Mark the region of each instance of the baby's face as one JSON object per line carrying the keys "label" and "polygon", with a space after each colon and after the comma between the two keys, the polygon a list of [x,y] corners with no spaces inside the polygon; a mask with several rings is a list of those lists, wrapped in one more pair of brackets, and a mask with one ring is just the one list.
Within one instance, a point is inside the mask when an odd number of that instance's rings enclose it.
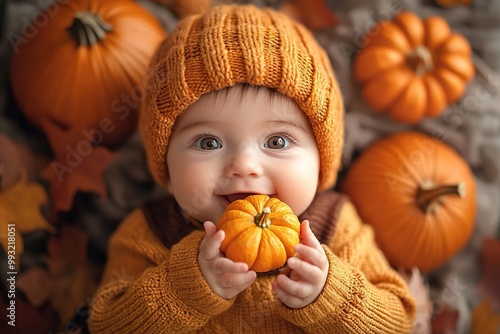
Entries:
{"label": "baby's face", "polygon": [[274,96],[266,89],[247,88],[245,93],[239,85],[223,93],[210,93],[205,95],[186,110],[176,122],[170,141],[167,154],[167,161],[170,183],[170,189],[180,206],[189,215],[202,222],[208,220],[216,222],[229,203],[236,199],[243,198],[250,194],[266,194],[286,202],[298,216],[303,213],[313,200],[317,189],[319,173],[319,155],[312,129],[306,116],[292,100],[281,96]]}

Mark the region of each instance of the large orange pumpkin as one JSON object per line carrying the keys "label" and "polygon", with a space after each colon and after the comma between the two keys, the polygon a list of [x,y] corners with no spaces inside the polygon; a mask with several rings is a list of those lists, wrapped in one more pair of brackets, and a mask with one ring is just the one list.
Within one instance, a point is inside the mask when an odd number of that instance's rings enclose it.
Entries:
{"label": "large orange pumpkin", "polygon": [[354,62],[354,76],[362,87],[362,94],[364,99],[374,112],[387,112],[392,119],[405,123],[416,123],[425,117],[435,117],[442,113],[448,105],[456,101],[463,95],[467,82],[473,78],[475,72],[471,57],[471,49],[469,43],[462,35],[450,31],[450,27],[442,17],[432,16],[422,19],[410,12],[404,11],[396,15],[392,21],[384,21],[377,24],[366,34],[362,47]]}
{"label": "large orange pumpkin", "polygon": [[98,130],[104,134],[104,144],[113,145],[119,144],[135,130],[137,121],[137,110],[142,94],[142,86],[149,62],[156,48],[166,35],[164,29],[153,15],[134,1],[122,0],[71,0],[60,3],[56,2],[38,15],[20,38],[14,48],[11,67],[11,80],[13,92],[21,110],[30,122],[43,129],[44,117],[64,128],[87,128],[87,131]]}
{"label": "large orange pumpkin", "polygon": [[343,181],[341,189],[349,196],[365,222],[373,226],[376,240],[392,265],[409,269],[417,267],[425,273],[440,266],[464,246],[470,237],[474,227],[476,210],[476,190],[474,177],[467,163],[451,148],[442,142],[423,134],[415,132],[402,132],[379,140],[365,150],[349,169]]}
{"label": "large orange pumpkin", "polygon": [[271,198],[266,195],[251,195],[243,199],[237,200],[231,203],[217,222],[217,228],[225,231],[225,238],[221,246],[221,250],[230,260],[247,263],[250,269],[259,272],[267,272],[282,267],[288,258],[294,255],[294,246],[299,243],[300,223],[297,217],[288,205],[276,198]]}

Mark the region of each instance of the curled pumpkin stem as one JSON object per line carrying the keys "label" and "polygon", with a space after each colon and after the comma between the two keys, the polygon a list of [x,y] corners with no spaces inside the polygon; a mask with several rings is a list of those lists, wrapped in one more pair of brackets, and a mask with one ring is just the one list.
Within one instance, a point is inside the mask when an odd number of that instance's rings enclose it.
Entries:
{"label": "curled pumpkin stem", "polygon": [[465,197],[466,188],[464,183],[457,183],[459,184],[445,185],[434,185],[422,184],[417,194],[417,203],[422,210],[426,213],[428,213],[436,211],[438,205],[443,202],[443,197],[450,195],[458,195],[461,199]]}
{"label": "curled pumpkin stem", "polygon": [[424,45],[419,45],[414,49],[406,54],[406,58],[408,63],[414,70],[417,75],[420,76],[426,73],[432,71],[434,66],[433,63],[432,56],[429,50]]}
{"label": "curled pumpkin stem", "polygon": [[255,216],[255,222],[257,225],[258,226],[262,228],[268,228],[271,224],[269,217],[271,211],[269,207],[264,207],[262,213],[259,214]]}
{"label": "curled pumpkin stem", "polygon": [[108,32],[112,31],[112,26],[106,22],[97,14],[90,12],[85,11],[81,11],[76,13],[72,23],[67,29],[70,34],[77,42],[78,46],[82,46],[86,45],[91,46],[104,39]]}

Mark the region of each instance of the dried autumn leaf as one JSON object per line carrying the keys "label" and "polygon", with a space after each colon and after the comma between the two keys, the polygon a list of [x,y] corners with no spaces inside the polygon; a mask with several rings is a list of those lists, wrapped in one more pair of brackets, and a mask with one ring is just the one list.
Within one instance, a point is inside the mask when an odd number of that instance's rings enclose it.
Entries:
{"label": "dried autumn leaf", "polygon": [[14,142],[9,138],[4,135],[0,135],[0,147],[2,148],[0,151],[0,190],[8,188],[13,185],[19,180],[22,167],[21,161],[18,150]]}
{"label": "dried autumn leaf", "polygon": [[457,334],[457,325],[459,316],[459,312],[455,309],[453,309],[445,305],[438,314],[436,314],[432,322],[432,334]]}
{"label": "dried autumn leaf", "polygon": [[62,211],[67,212],[72,208],[74,196],[79,192],[94,192],[102,196],[106,196],[106,187],[104,181],[103,175],[108,166],[115,159],[115,154],[102,146],[98,146],[102,140],[99,130],[75,129],[63,130],[55,123],[48,121],[44,121],[44,132],[47,133],[48,139],[55,156],[55,160],[46,167],[42,173],[42,177],[46,179],[50,182],[51,190],[51,199],[53,203],[53,213],[57,213]]}
{"label": "dried autumn leaf", "polygon": [[[46,303],[39,307],[34,306],[22,298],[16,297],[15,300],[15,326],[9,325],[8,321],[12,321],[9,317],[10,310],[6,309],[10,306],[0,297],[0,317],[8,320],[0,322],[0,333],[5,334],[23,334],[21,333],[37,334],[58,333],[59,318],[55,311],[50,304]],[[5,300],[9,303],[10,303],[10,300]]]}
{"label": "dried autumn leaf", "polygon": [[77,226],[70,226],[66,225],[61,227],[58,234],[51,236],[48,242],[48,257],[46,260],[50,272],[52,276],[57,277],[61,275],[69,266],[78,266],[84,264],[87,260],[87,247],[88,235]]}
{"label": "dried autumn leaf", "polygon": [[38,178],[41,171],[49,160],[46,154],[35,152],[30,146],[25,143],[15,141],[5,135],[0,134],[0,190],[8,188],[14,184],[20,179],[21,171],[26,170],[27,181],[34,181]]}
{"label": "dried autumn leaf", "polygon": [[490,304],[487,300],[485,300],[475,307],[472,312],[472,321],[471,328],[472,334],[496,334],[500,332],[500,312],[494,312]]}
{"label": "dried autumn leaf", "polygon": [[73,266],[61,276],[56,279],[56,287],[52,295],[51,304],[58,313],[61,319],[62,323],[66,323],[72,319],[76,311],[83,303],[87,303],[95,292],[98,283],[97,280],[98,275],[97,273],[99,269],[87,262],[78,266]]}
{"label": "dried autumn leaf", "polygon": [[[39,229],[43,229],[51,232],[55,232],[54,228],[43,216],[39,208],[47,202],[47,196],[44,189],[38,184],[34,183],[28,183],[26,180],[26,173],[23,172],[19,181],[13,186],[0,192],[0,226],[2,232],[0,232],[0,243],[6,254],[9,254],[9,250],[11,251],[15,250],[15,267],[9,268],[12,271],[18,270],[20,257],[24,247],[21,233],[27,233]],[[8,241],[12,241],[10,245]]]}
{"label": "dried autumn leaf", "polygon": [[32,305],[36,307],[40,307],[45,302],[49,300],[53,290],[55,283],[54,279],[50,275],[47,270],[38,266],[32,266],[16,278],[16,286],[21,290]]}
{"label": "dried autumn leaf", "polygon": [[483,247],[479,255],[480,264],[482,273],[478,286],[479,290],[491,304],[495,311],[500,312],[500,241],[492,238],[488,238],[483,241]]}
{"label": "dried autumn leaf", "polygon": [[414,334],[427,334],[431,333],[431,319],[433,310],[432,307],[432,303],[430,297],[430,291],[428,285],[426,285],[420,271],[415,266],[409,274],[408,273],[400,272],[402,276],[408,284],[409,290],[416,303],[417,309],[416,317],[414,323],[414,327],[411,333]]}
{"label": "dried autumn leaf", "polygon": [[280,11],[284,13],[308,27],[311,31],[316,31],[337,25],[337,19],[335,15],[325,3],[325,0],[288,0],[281,6]]}

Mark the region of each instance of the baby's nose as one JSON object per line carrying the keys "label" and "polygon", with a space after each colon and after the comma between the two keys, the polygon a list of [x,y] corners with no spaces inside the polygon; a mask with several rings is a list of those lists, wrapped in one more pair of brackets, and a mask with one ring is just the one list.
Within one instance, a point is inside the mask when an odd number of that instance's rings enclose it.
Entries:
{"label": "baby's nose", "polygon": [[262,175],[263,170],[261,162],[260,162],[257,154],[253,154],[247,150],[241,150],[231,155],[227,162],[225,171],[227,177],[238,177],[242,178],[247,177],[258,177]]}

